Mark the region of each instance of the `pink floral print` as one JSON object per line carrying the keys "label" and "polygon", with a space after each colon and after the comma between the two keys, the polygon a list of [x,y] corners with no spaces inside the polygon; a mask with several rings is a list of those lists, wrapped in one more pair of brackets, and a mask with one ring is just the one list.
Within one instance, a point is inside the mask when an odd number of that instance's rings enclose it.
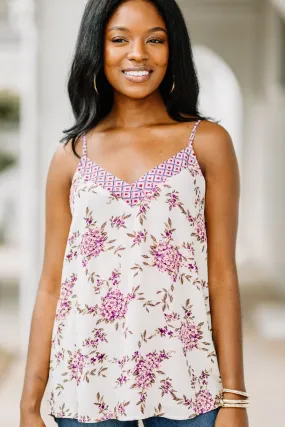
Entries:
{"label": "pink floral print", "polygon": [[196,401],[196,412],[200,414],[200,413],[204,413],[208,411],[212,410],[213,407],[215,402],[214,401],[213,397],[209,391],[207,390],[202,390],[197,394]]}
{"label": "pink floral print", "polygon": [[69,313],[70,313],[72,306],[72,299],[74,287],[77,280],[77,276],[73,273],[71,277],[69,280],[67,279],[62,283],[61,290],[61,295],[59,301],[59,303],[56,314],[56,320],[59,321],[64,321]]}
{"label": "pink floral print", "polygon": [[89,337],[84,340],[83,345],[84,347],[93,348],[97,348],[100,343],[107,342],[106,336],[107,337],[106,333],[105,333],[103,328],[95,328],[92,332],[92,336]]}
{"label": "pink floral print", "polygon": [[107,293],[103,299],[102,305],[100,309],[102,318],[107,321],[113,322],[115,320],[120,319],[124,317],[127,311],[127,301],[121,291],[116,289]]}
{"label": "pink floral print", "polygon": [[202,333],[199,329],[199,327],[194,323],[189,323],[191,322],[187,323],[182,323],[179,333],[179,337],[184,346],[183,350],[185,355],[187,351],[190,351],[198,347],[199,341],[202,337]]}
{"label": "pink floral print", "polygon": [[154,264],[160,271],[164,271],[171,275],[171,276],[175,282],[177,275],[180,266],[182,262],[182,256],[177,247],[174,246],[165,242],[158,242],[158,244],[153,247],[151,252],[153,256],[154,260]]}
{"label": "pink floral print", "polygon": [[103,249],[104,247],[104,243],[106,240],[106,238],[99,229],[94,229],[96,230],[88,230],[83,236],[82,242],[81,245],[81,254],[85,255],[86,256],[98,256]]}
{"label": "pink floral print", "polygon": [[73,215],[63,265],[61,289],[53,328],[49,375],[49,396],[50,414],[57,417],[73,418],[83,423],[99,422],[110,419],[127,420],[159,416],[175,419],[188,419],[211,410],[221,405],[222,383],[211,330],[211,314],[209,302],[207,259],[207,239],[205,219],[205,181],[192,147],[197,123],[186,148],[142,176],[131,186],[88,159],[86,143],[83,148],[83,155],[74,176],[70,192],[70,208]]}
{"label": "pink floral print", "polygon": [[75,353],[68,355],[70,356],[68,362],[68,372],[70,376],[70,380],[75,380],[77,384],[77,385],[81,382],[83,371],[87,364],[87,361],[88,357],[80,352],[80,350],[78,350],[74,352]]}

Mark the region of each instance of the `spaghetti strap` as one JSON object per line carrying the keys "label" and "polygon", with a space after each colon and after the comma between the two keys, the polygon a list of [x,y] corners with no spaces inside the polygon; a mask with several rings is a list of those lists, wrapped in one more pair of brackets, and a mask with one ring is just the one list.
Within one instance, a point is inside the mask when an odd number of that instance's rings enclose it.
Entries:
{"label": "spaghetti strap", "polygon": [[88,161],[87,154],[87,142],[85,133],[81,136],[82,142],[82,155],[79,162],[78,163],[77,169],[81,175],[84,175],[86,166]]}
{"label": "spaghetti strap", "polygon": [[191,135],[189,141],[189,147],[191,147],[193,143],[196,133],[198,127],[201,122],[200,118],[197,122],[196,120],[196,122],[191,133]]}
{"label": "spaghetti strap", "polygon": [[82,137],[82,155],[83,157],[87,157],[87,143],[86,134],[84,133]]}

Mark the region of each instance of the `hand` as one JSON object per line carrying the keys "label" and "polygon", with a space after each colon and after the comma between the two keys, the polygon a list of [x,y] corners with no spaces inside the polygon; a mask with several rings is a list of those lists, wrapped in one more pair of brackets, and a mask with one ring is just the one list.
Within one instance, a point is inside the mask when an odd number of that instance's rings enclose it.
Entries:
{"label": "hand", "polygon": [[20,427],[46,427],[46,426],[42,419],[40,414],[32,413],[34,414],[27,413],[23,414],[21,413]]}
{"label": "hand", "polygon": [[249,427],[247,412],[245,408],[225,408],[221,407],[218,413],[215,423],[215,427]]}

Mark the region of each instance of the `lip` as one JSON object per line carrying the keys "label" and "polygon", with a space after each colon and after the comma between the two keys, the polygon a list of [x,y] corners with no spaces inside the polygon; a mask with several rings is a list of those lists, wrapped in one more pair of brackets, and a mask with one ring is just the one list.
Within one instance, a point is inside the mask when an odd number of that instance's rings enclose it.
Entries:
{"label": "lip", "polygon": [[[132,67],[134,68],[129,68],[122,70],[122,72],[125,78],[130,81],[132,82],[139,83],[144,82],[150,79],[151,75],[153,71],[151,68],[147,67]],[[139,76],[131,76],[124,73],[129,71],[147,71],[148,73],[147,75]]]}

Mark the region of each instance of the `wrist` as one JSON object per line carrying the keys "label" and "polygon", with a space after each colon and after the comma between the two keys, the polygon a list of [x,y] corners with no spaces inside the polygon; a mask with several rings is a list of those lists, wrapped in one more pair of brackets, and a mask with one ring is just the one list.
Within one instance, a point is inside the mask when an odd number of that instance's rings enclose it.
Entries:
{"label": "wrist", "polygon": [[230,413],[237,414],[241,413],[245,411],[246,413],[248,410],[248,408],[246,407],[222,407],[224,406],[220,407],[220,411],[222,411],[226,413],[228,412]]}
{"label": "wrist", "polygon": [[245,379],[236,378],[232,377],[233,378],[228,377],[226,378],[222,378],[223,389],[224,388],[238,390],[247,392],[246,391]]}
{"label": "wrist", "polygon": [[245,409],[249,407],[250,399],[249,401],[250,395],[245,390],[231,389],[229,389],[225,387],[224,386],[222,392],[221,405],[222,407],[227,408]]}

